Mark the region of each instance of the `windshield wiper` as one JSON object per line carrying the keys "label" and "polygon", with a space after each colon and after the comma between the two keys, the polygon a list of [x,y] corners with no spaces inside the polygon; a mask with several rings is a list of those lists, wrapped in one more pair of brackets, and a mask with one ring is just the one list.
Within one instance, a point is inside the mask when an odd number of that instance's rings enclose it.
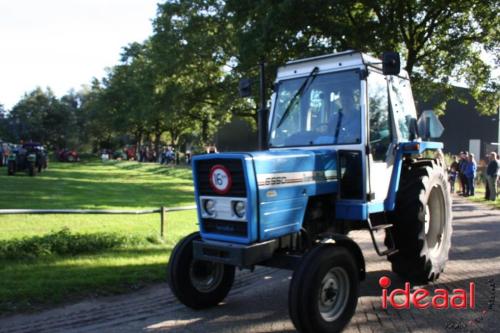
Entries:
{"label": "windshield wiper", "polygon": [[290,100],[280,120],[277,125],[276,129],[278,129],[282,124],[287,117],[290,111],[292,106],[295,102],[296,98],[302,95],[303,92],[308,84],[309,81],[312,77],[311,84],[320,68],[314,67],[312,71],[310,73],[305,79],[295,94]]}
{"label": "windshield wiper", "polygon": [[339,111],[338,117],[337,124],[334,135],[334,139],[333,143],[336,144],[339,136],[341,126],[343,118],[343,111],[341,108]]}

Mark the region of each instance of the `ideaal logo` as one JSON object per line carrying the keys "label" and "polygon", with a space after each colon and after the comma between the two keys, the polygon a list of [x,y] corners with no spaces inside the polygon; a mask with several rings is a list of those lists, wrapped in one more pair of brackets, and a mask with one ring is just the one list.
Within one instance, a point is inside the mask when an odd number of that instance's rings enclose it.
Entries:
{"label": "ideaal logo", "polygon": [[[453,289],[452,293],[445,289],[439,288],[432,293],[426,289],[420,288],[410,292],[410,283],[406,281],[404,289],[396,288],[389,293],[387,289],[391,284],[391,279],[385,276],[384,276],[379,279],[379,285],[383,288],[382,293],[382,309],[388,309],[388,304],[395,309],[409,309],[411,304],[415,309],[425,309],[431,307],[435,309],[446,309],[450,307],[456,309],[464,309],[468,308],[473,309],[475,308],[475,283],[470,281],[468,290],[464,289]],[[395,297],[399,295],[403,296],[403,302],[397,302]],[[427,298],[431,296],[430,300]]]}
{"label": "ideaal logo", "polygon": [[[384,276],[379,279],[379,284],[382,288],[382,308],[387,309],[388,305],[396,309],[409,309],[411,304],[415,309],[425,309],[431,307],[437,309],[445,309],[449,308],[458,309],[475,309],[476,306],[475,293],[476,284],[470,281],[468,289],[454,289],[451,293],[446,290],[441,288],[435,289],[433,293],[425,289],[417,289],[412,292],[410,290],[410,283],[406,282],[404,289],[394,289],[389,293],[387,289],[391,284],[390,278]],[[446,329],[465,329],[475,327],[480,324],[487,318],[490,311],[494,311],[496,291],[496,285],[494,279],[488,279],[488,283],[490,291],[490,295],[487,308],[480,309],[472,319],[468,320],[449,320],[446,324]],[[404,296],[402,302],[397,302],[395,297],[399,295]],[[428,296],[432,296],[429,301]]]}

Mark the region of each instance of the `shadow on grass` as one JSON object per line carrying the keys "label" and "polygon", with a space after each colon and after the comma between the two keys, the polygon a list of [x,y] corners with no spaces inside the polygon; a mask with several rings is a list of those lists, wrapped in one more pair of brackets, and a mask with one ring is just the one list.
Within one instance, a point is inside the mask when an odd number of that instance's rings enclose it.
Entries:
{"label": "shadow on grass", "polygon": [[33,310],[44,306],[81,299],[85,297],[99,295],[109,295],[136,290],[154,282],[166,281],[165,268],[172,248],[164,246],[157,248],[141,248],[112,250],[101,254],[72,257],[56,257],[46,258],[36,261],[12,261],[0,260],[0,267],[0,315],[16,311]]}
{"label": "shadow on grass", "polygon": [[170,183],[130,182],[114,182],[108,181],[113,174],[92,175],[92,181],[85,180],[86,175],[81,176],[82,180],[76,178],[70,179],[44,179],[40,178],[33,181],[26,181],[14,178],[2,179],[2,192],[9,193],[0,203],[1,208],[75,208],[98,207],[155,207],[164,206],[173,207],[192,203],[194,199],[193,190],[187,187],[189,183],[174,182]]}

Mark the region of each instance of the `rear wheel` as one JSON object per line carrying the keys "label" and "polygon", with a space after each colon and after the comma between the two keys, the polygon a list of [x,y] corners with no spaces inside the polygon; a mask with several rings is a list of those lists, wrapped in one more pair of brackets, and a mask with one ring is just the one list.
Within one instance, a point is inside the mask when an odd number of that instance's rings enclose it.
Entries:
{"label": "rear wheel", "polygon": [[347,249],[341,246],[321,245],[305,255],[298,269],[294,272],[289,291],[289,311],[291,319],[298,331],[303,332],[339,332],[348,324],[356,309],[359,291],[359,269],[352,253]]}
{"label": "rear wheel", "polygon": [[196,309],[201,309],[214,306],[221,302],[227,295],[231,288],[234,281],[235,271],[234,266],[193,259],[193,241],[201,238],[198,231],[186,237],[177,244],[172,253],[167,272],[169,285],[173,293],[182,303],[191,308]]}
{"label": "rear wheel", "polygon": [[410,281],[424,283],[436,280],[444,269],[451,244],[452,226],[451,197],[450,197],[446,172],[442,164],[434,160],[425,160],[409,165],[404,168],[397,199],[395,212],[390,216],[390,220],[393,225],[393,234],[396,247],[399,251],[393,255],[389,256],[393,271]]}

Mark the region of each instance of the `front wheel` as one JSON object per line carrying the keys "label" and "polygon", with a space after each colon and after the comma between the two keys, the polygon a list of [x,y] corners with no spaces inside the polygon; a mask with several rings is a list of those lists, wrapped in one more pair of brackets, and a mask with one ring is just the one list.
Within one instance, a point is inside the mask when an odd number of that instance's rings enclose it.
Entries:
{"label": "front wheel", "polygon": [[200,234],[197,232],[186,237],[176,245],[171,256],[167,272],[169,285],[172,291],[179,301],[191,308],[196,309],[202,309],[214,306],[221,302],[227,295],[231,288],[234,281],[235,271],[234,266],[193,259],[193,241],[201,239]]}
{"label": "front wheel", "polygon": [[298,269],[294,272],[289,291],[289,311],[292,321],[299,332],[339,332],[348,324],[356,309],[359,292],[359,269],[352,253],[347,249],[341,246],[321,245],[305,255]]}

